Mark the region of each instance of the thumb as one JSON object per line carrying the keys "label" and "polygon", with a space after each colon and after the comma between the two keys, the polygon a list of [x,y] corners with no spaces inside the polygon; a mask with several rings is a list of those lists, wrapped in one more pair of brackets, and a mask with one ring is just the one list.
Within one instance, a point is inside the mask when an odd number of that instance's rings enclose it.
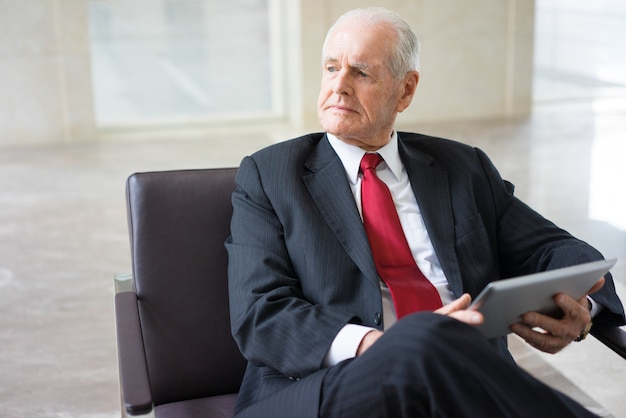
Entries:
{"label": "thumb", "polygon": [[472,298],[467,292],[460,297],[440,308],[435,311],[435,313],[446,315],[456,311],[466,309],[470,305]]}

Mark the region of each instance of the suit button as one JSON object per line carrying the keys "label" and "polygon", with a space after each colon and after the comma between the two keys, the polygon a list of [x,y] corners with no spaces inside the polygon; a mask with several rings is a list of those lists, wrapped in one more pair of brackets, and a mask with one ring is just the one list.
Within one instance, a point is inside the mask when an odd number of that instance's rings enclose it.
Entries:
{"label": "suit button", "polygon": [[380,325],[381,324],[382,316],[380,312],[376,312],[374,316],[374,321],[376,325]]}

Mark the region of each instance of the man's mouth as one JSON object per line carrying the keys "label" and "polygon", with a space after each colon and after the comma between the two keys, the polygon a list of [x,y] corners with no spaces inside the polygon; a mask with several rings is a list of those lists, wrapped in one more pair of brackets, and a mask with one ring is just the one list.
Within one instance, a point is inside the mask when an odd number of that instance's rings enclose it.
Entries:
{"label": "man's mouth", "polygon": [[356,111],[351,108],[343,105],[331,105],[327,108],[330,110],[338,111],[339,112],[354,112]]}

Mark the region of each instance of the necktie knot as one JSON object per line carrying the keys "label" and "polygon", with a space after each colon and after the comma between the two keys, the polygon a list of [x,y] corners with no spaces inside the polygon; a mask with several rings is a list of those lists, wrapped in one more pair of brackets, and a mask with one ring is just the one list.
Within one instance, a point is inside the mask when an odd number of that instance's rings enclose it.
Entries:
{"label": "necktie knot", "polygon": [[366,153],[362,158],[360,165],[360,169],[364,174],[366,170],[371,168],[375,170],[378,165],[383,161],[382,157],[377,153]]}

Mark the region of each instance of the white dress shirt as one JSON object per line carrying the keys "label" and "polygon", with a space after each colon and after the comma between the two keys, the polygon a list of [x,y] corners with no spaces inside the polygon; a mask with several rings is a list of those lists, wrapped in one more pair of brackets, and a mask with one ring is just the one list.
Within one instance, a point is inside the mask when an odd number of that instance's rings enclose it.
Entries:
{"label": "white dress shirt", "polygon": [[[409,181],[408,175],[400,158],[398,150],[397,134],[394,130],[389,143],[376,152],[385,160],[380,163],[376,170],[379,177],[388,187],[391,193],[412,254],[418,266],[425,276],[437,289],[444,305],[453,300],[449,285],[434,250]],[[359,169],[361,159],[365,153],[363,149],[343,142],[331,134],[327,134],[330,143],[342,162],[358,209],[361,214],[361,180],[362,176]],[[336,336],[325,359],[325,366],[329,367],[354,356],[362,339],[372,328],[354,324],[347,324]],[[381,289],[383,297],[383,321],[384,329],[388,329],[396,320],[395,312],[389,291],[381,281]]]}

